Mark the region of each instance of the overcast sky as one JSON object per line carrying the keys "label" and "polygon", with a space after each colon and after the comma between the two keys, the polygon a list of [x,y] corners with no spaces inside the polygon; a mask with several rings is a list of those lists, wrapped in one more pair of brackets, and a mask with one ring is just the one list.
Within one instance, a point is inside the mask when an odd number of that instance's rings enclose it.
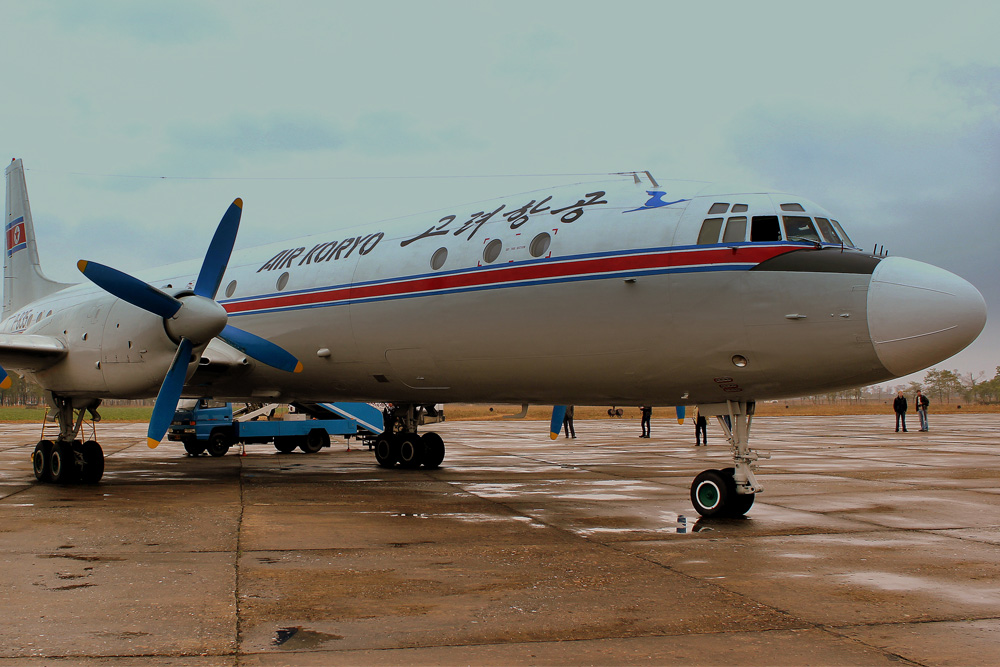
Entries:
{"label": "overcast sky", "polygon": [[202,256],[215,225],[234,197],[246,200],[238,247],[575,180],[569,177],[427,179],[412,177],[600,173],[648,169],[656,176],[760,184],[801,194],[835,213],[861,248],[884,245],[890,253],[936,264],[969,279],[984,294],[992,317],[979,341],[939,367],[993,375],[1000,362],[1000,231],[1000,45],[1000,2],[591,2],[584,1],[396,2],[31,2],[0,0],[3,64],[0,145],[9,158],[23,157],[43,266],[51,278],[77,282],[75,261],[84,256],[128,270]]}

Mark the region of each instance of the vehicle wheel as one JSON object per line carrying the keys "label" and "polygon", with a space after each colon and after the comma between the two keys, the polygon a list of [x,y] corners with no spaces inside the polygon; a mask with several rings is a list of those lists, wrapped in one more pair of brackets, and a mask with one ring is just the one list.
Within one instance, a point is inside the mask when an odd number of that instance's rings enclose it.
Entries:
{"label": "vehicle wheel", "polygon": [[101,480],[105,467],[105,461],[102,449],[98,442],[90,440],[83,443],[80,448],[84,464],[80,476],[81,482],[88,484],[96,484]]}
{"label": "vehicle wheel", "polygon": [[423,435],[421,439],[424,451],[422,463],[426,469],[436,469],[440,467],[445,455],[445,446],[441,437],[437,433],[429,432]]}
{"label": "vehicle wheel", "polygon": [[274,446],[279,453],[291,453],[297,446],[295,440],[291,438],[280,437],[275,439]]}
{"label": "vehicle wheel", "polygon": [[321,429],[312,429],[299,444],[299,448],[306,453],[317,453],[324,447],[328,447],[330,443],[329,433]]}
{"label": "vehicle wheel", "polygon": [[206,446],[195,439],[186,439],[183,443],[185,451],[192,457],[198,457],[206,451]]}
{"label": "vehicle wheel", "polygon": [[216,430],[211,434],[206,448],[209,454],[214,457],[220,457],[225,455],[229,450],[231,445],[229,436],[223,430]]}
{"label": "vehicle wheel", "polygon": [[32,463],[34,475],[38,481],[43,483],[51,481],[50,464],[50,458],[53,447],[52,441],[46,440],[41,440],[36,446],[32,455]]}
{"label": "vehicle wheel", "polygon": [[58,441],[53,446],[49,461],[49,470],[52,481],[59,484],[68,484],[73,482],[76,478],[75,455],[71,444],[63,441]]}
{"label": "vehicle wheel", "polygon": [[747,513],[754,503],[755,498],[755,494],[740,494],[736,491],[735,474],[735,468],[730,467],[720,471],[723,475],[728,485],[729,495],[729,506],[727,511],[727,515],[737,518],[741,517]]}
{"label": "vehicle wheel", "polygon": [[703,516],[708,517],[723,515],[727,509],[729,494],[729,486],[720,470],[705,470],[695,477],[692,483],[690,493],[692,503],[696,511]]}
{"label": "vehicle wheel", "polygon": [[383,434],[376,440],[374,449],[376,460],[379,466],[386,468],[390,468],[394,467],[398,459],[398,453],[399,447],[397,439],[391,435],[387,435]]}
{"label": "vehicle wheel", "polygon": [[415,433],[402,434],[398,442],[398,454],[400,466],[407,469],[414,469],[419,467],[423,461],[424,457],[424,446],[421,437]]}

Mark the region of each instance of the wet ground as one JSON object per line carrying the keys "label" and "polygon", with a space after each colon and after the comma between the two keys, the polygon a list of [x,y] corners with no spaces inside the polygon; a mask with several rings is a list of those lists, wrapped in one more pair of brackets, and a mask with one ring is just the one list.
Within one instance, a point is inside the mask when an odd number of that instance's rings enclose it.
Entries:
{"label": "wet ground", "polygon": [[931,432],[892,433],[892,415],[878,417],[757,418],[751,432],[753,445],[773,455],[758,471],[766,489],[744,520],[697,520],[689,499],[689,481],[702,469],[726,466],[727,449],[714,422],[709,447],[694,447],[691,423],[654,419],[652,439],[639,439],[637,422],[577,421],[577,439],[548,440],[545,422],[454,422],[436,426],[449,448],[443,468],[432,472],[379,469],[368,450],[347,451],[341,443],[318,454],[277,454],[268,446],[249,446],[245,456],[186,458],[177,442],[146,449],[143,425],[103,425],[98,434],[108,456],[106,477],[97,487],[36,485],[28,461],[39,427],[0,424],[0,665],[638,664],[899,665],[997,664],[1000,648],[1000,415],[932,416]]}

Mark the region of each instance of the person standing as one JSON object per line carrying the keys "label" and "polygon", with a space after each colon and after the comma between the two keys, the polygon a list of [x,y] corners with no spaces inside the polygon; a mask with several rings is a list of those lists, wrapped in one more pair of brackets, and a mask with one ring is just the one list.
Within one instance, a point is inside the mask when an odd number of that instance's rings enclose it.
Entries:
{"label": "person standing", "polygon": [[707,446],[707,418],[700,414],[700,411],[696,406],[695,411],[695,421],[696,446],[703,444]]}
{"label": "person standing", "polygon": [[642,434],[638,437],[643,438],[650,438],[650,427],[652,408],[651,406],[640,406],[641,414],[641,424]]}
{"label": "person standing", "polygon": [[929,431],[927,412],[927,408],[929,404],[929,399],[919,390],[917,390],[915,399],[916,409],[920,422],[920,431],[923,432]]}
{"label": "person standing", "polygon": [[566,409],[563,421],[563,424],[565,432],[565,437],[570,438],[576,438],[573,421],[574,415],[574,406],[569,404]]}
{"label": "person standing", "polygon": [[901,422],[903,432],[907,432],[905,421],[905,414],[907,410],[907,401],[904,395],[903,391],[899,391],[897,396],[894,400],[893,407],[896,417],[896,432],[899,432]]}

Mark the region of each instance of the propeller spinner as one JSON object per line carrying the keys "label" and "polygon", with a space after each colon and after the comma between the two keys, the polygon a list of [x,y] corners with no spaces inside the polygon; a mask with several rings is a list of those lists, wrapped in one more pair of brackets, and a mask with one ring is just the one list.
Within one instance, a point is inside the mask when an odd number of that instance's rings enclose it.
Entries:
{"label": "propeller spinner", "polygon": [[215,298],[230,258],[238,230],[242,209],[242,200],[238,198],[231,205],[221,220],[208,249],[192,293],[175,297],[125,273],[98,263],[80,260],[77,267],[90,280],[114,296],[164,319],[166,331],[178,346],[155,401],[147,434],[147,445],[154,449],[166,433],[179,400],[194,348],[217,337],[260,362],[288,372],[301,372],[303,367],[297,359],[278,345],[228,324],[228,314]]}

